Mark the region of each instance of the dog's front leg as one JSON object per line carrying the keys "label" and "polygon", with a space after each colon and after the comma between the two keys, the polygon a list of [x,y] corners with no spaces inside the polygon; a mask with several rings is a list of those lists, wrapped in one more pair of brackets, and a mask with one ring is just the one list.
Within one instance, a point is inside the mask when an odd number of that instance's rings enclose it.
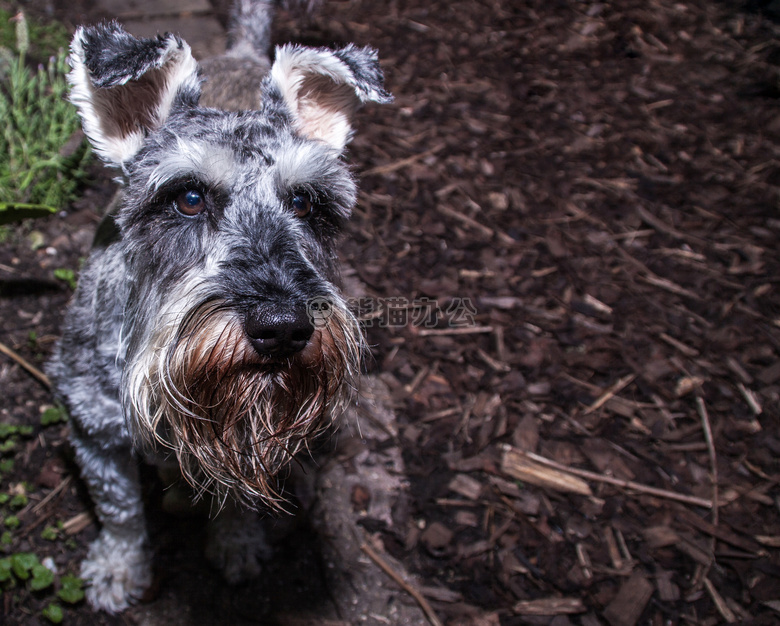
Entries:
{"label": "dog's front leg", "polygon": [[81,575],[88,581],[87,598],[93,607],[112,613],[120,612],[141,596],[151,583],[151,562],[141,497],[138,465],[129,442],[118,444],[80,432],[77,425],[73,424],[71,438],[81,470],[81,474],[87,485],[102,527],[99,536],[90,546],[87,558],[83,561]]}
{"label": "dog's front leg", "polygon": [[256,511],[244,509],[231,502],[227,502],[217,516],[210,521],[208,528],[208,539],[206,549],[206,556],[214,567],[220,570],[226,581],[231,584],[237,584],[256,577],[260,574],[263,562],[271,557],[271,549],[267,541],[263,519]]}

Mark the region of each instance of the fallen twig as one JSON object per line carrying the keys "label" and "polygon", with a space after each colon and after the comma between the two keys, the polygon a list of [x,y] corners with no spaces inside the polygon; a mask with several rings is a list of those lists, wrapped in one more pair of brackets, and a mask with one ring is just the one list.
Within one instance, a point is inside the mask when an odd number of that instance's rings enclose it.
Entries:
{"label": "fallen twig", "polygon": [[[701,396],[696,396],[696,402],[697,410],[701,419],[704,436],[709,456],[711,468],[712,494],[712,523],[717,528],[719,515],[718,510],[718,480],[717,459],[712,434],[710,422],[706,406]],[[715,539],[713,536],[712,541],[712,551],[715,552]]]}
{"label": "fallen twig", "polygon": [[575,477],[568,471],[556,469],[551,469],[543,464],[529,458],[532,454],[510,446],[505,446],[501,460],[501,470],[507,474],[518,480],[558,491],[571,492],[582,495],[591,496],[592,492],[586,482]]}
{"label": "fallen twig", "polygon": [[689,346],[665,333],[661,333],[658,337],[679,351],[686,356],[693,358],[699,356],[699,351]]}
{"label": "fallen twig", "polygon": [[32,375],[48,389],[51,385],[50,381],[45,374],[26,360],[20,355],[4,344],[0,341],[0,352],[1,352],[13,360]]}
{"label": "fallen twig", "polygon": [[709,578],[705,577],[703,581],[705,587],[718,611],[727,623],[733,623],[737,621],[737,619],[735,615],[727,605],[720,593],[716,590]]}
{"label": "fallen twig", "polygon": [[712,508],[713,504],[710,500],[650,486],[633,481],[620,479],[589,471],[566,466],[531,452],[516,449],[511,446],[504,444],[504,449],[511,449],[543,465],[589,480],[610,484],[661,498],[673,500],[706,508]]}
{"label": "fallen twig", "polygon": [[23,536],[27,536],[36,528],[41,525],[49,519],[57,512],[54,508],[47,515],[39,515],[46,505],[50,503],[55,498],[60,495],[63,491],[71,482],[71,477],[67,475],[60,483],[60,484],[38,503],[31,507],[28,507],[19,513],[20,518],[26,515],[28,511],[34,515],[39,516],[35,520],[24,526]]}
{"label": "fallen twig", "polygon": [[582,613],[587,610],[581,598],[564,598],[552,597],[517,602],[512,609],[515,614],[529,616],[547,616]]}
{"label": "fallen twig", "polygon": [[361,550],[378,566],[417,601],[430,623],[434,626],[443,626],[441,622],[423,595],[416,589],[404,580],[402,576],[384,559],[374,550],[369,545],[365,543],[361,545]]}
{"label": "fallen twig", "polygon": [[436,209],[440,212],[476,230],[486,236],[491,237],[495,234],[495,231],[491,228],[470,217],[447,206],[441,204],[436,206]]}
{"label": "fallen twig", "polygon": [[621,378],[608,388],[598,399],[585,409],[584,413],[582,414],[587,415],[599,409],[623,389],[636,379],[636,374],[630,374]]}
{"label": "fallen twig", "polygon": [[31,512],[36,515],[54,498],[66,488],[71,483],[71,476],[66,476],[53,490],[31,509]]}
{"label": "fallen twig", "polygon": [[446,143],[442,143],[426,151],[395,161],[395,162],[379,166],[363,171],[361,175],[363,177],[376,174],[383,175],[402,169],[419,161],[435,154],[446,147]]}
{"label": "fallen twig", "polygon": [[763,408],[753,392],[746,388],[741,382],[736,384],[740,392],[752,411],[755,415],[759,415],[763,412]]}
{"label": "fallen twig", "polygon": [[462,327],[457,327],[437,329],[425,329],[419,330],[417,334],[422,337],[427,336],[465,335],[471,334],[490,333],[494,331],[494,327],[490,326],[466,326]]}
{"label": "fallen twig", "polygon": [[92,513],[86,511],[76,515],[63,523],[62,530],[68,535],[73,535],[77,534],[92,523],[94,520]]}

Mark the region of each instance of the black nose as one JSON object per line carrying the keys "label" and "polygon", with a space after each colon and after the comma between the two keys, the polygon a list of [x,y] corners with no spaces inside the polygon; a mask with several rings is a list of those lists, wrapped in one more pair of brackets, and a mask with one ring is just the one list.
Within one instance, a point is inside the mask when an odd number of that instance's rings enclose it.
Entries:
{"label": "black nose", "polygon": [[304,305],[291,307],[272,302],[266,302],[257,306],[247,314],[245,325],[245,331],[256,352],[263,356],[281,358],[290,356],[302,350],[307,344],[313,333],[314,329]]}

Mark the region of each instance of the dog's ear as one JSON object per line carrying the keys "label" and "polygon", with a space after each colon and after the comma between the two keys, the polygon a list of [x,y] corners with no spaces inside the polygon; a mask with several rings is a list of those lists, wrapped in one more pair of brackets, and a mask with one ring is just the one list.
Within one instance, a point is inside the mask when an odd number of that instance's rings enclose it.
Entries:
{"label": "dog's ear", "polygon": [[341,151],[352,137],[352,117],[362,103],[369,101],[387,103],[392,101],[392,96],[384,89],[383,78],[376,52],[369,48],[359,48],[351,44],[341,49],[332,51],[324,48],[310,48],[290,45],[277,48],[269,80],[278,90],[292,116],[297,131],[305,137],[323,141]]}
{"label": "dog's ear", "polygon": [[167,34],[148,39],[137,39],[125,31],[115,22],[79,28],[72,41],[70,61],[72,68],[68,78],[72,86],[71,99],[80,113],[85,133],[102,159],[112,165],[119,166],[137,153],[147,133],[160,127],[166,120],[175,104],[196,106],[200,93],[200,84],[197,65],[186,42],[174,35]]}

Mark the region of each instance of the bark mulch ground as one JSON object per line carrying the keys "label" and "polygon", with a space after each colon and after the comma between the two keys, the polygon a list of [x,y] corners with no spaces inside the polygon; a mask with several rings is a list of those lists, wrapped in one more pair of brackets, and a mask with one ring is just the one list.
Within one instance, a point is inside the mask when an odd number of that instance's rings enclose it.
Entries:
{"label": "bark mulch ground", "polygon": [[[354,42],[377,47],[396,103],[364,110],[349,155],[361,177],[361,199],[343,246],[344,259],[371,292],[363,310],[376,373],[390,386],[400,423],[392,444],[402,448],[409,494],[396,508],[394,521],[363,519],[377,547],[403,564],[443,624],[579,624],[584,625],[776,623],[780,620],[780,313],[778,236],[780,232],[780,31],[769,3],[641,1],[562,2],[352,0],[327,2],[304,20],[281,11],[275,38],[319,44]],[[36,426],[13,454],[14,470],[2,476],[4,492],[26,480],[33,504],[23,512],[15,547],[52,555],[61,571],[74,571],[96,527],[66,451],[65,426],[39,427],[39,410],[52,401],[46,390],[10,360],[1,361],[2,421]],[[113,189],[97,168],[95,182],[67,215],[19,228],[0,249],[0,329],[3,341],[39,367],[50,350],[69,291],[51,277],[55,267],[77,268],[96,218]],[[36,623],[41,598],[19,588],[5,593],[1,611],[8,623]],[[125,623],[78,606],[65,612],[70,623]],[[71,25],[94,16],[90,3],[58,11]],[[61,542],[38,540],[39,529],[58,521],[66,523]],[[257,623],[293,623],[295,598],[274,617],[256,617]],[[33,228],[42,232],[46,245],[33,251],[25,234]]]}

